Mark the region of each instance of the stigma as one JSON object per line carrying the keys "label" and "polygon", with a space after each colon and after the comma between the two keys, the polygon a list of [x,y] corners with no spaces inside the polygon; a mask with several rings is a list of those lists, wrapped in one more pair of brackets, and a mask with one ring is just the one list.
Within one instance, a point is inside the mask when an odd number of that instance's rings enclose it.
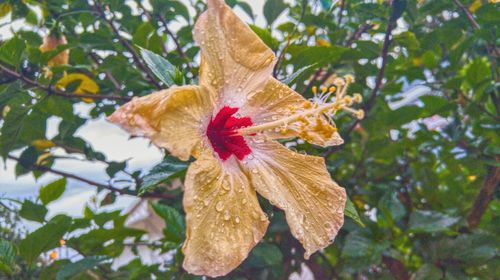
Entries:
{"label": "stigma", "polygon": [[230,155],[235,155],[238,160],[242,160],[252,152],[252,151],[246,142],[244,137],[238,133],[238,130],[242,128],[251,126],[253,123],[250,117],[238,117],[232,116],[240,109],[237,108],[225,106],[211,119],[207,127],[206,135],[213,149],[218,155],[223,162],[232,156]]}

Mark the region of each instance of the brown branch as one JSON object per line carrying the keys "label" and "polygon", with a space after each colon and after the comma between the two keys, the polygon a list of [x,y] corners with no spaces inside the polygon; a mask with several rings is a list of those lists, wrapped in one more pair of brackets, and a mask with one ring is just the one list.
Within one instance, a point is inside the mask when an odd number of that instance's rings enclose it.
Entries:
{"label": "brown branch", "polygon": [[[113,85],[117,91],[121,90],[121,86],[119,82],[116,79],[111,72],[111,71],[108,70],[104,72],[106,76],[110,81]],[[102,63],[100,57],[96,54],[94,52],[90,52],[89,55],[95,63],[99,65]]]}
{"label": "brown branch", "polygon": [[469,21],[475,29],[480,29],[480,27],[479,25],[473,16],[470,12],[467,7],[466,7],[458,0],[453,0],[453,1],[464,13]]}
{"label": "brown branch", "polygon": [[[453,1],[457,7],[458,6],[466,16],[466,17],[471,24],[473,28],[477,30],[481,29],[480,25],[478,23],[468,8],[463,5],[459,0],[453,0]],[[489,56],[491,57],[493,72],[494,70],[497,76],[498,76],[496,64],[496,60],[499,55],[500,57],[500,54],[495,45],[489,44],[487,44],[486,48]]]}
{"label": "brown branch", "polygon": [[[99,188],[108,190],[112,192],[118,193],[124,195],[138,196],[138,194],[130,190],[126,189],[122,189],[114,187],[108,184],[104,184],[84,178],[77,175],[58,170],[56,170],[46,166],[35,164],[31,166],[30,165],[29,169],[39,171],[48,172],[68,178],[74,179]],[[176,197],[176,195],[166,194],[148,193],[144,193],[141,197],[157,198],[166,199],[170,199]],[[7,158],[18,162],[21,160],[18,158],[7,154]]]}
{"label": "brown branch", "polygon": [[346,46],[349,47],[353,42],[361,37],[361,35],[368,31],[370,29],[374,27],[374,24],[363,24],[353,33],[350,38],[346,40]]}
{"label": "brown branch", "polygon": [[41,89],[45,91],[49,94],[69,98],[73,98],[82,99],[84,98],[99,99],[118,100],[123,101],[130,101],[132,98],[128,96],[111,95],[85,94],[66,92],[60,90],[52,86],[48,86],[40,84],[36,81],[32,80],[13,70],[12,70],[5,66],[0,64],[0,70],[12,77],[18,79],[31,86]]}
{"label": "brown branch", "polygon": [[409,274],[406,268],[402,262],[398,260],[388,256],[382,256],[382,260],[385,265],[389,269],[396,280],[406,280],[410,279],[410,278]]}
{"label": "brown branch", "polygon": [[343,0],[342,0],[340,6],[339,16],[337,22],[337,29],[339,25],[340,26],[343,16],[343,13],[345,9],[345,2],[347,1]]}
{"label": "brown branch", "polygon": [[96,0],[94,6],[96,10],[99,14],[101,18],[105,21],[121,44],[131,55],[137,67],[144,72],[149,82],[150,82],[158,89],[162,88],[148,68],[143,62],[138,54],[130,42],[121,36],[119,31],[112,19],[107,18],[102,5],[100,1]]}
{"label": "brown branch", "polygon": [[[482,187],[467,218],[469,229],[473,229],[477,227],[489,204],[493,197],[494,191],[498,186],[500,182],[500,167],[496,166],[492,167],[489,167],[487,174]],[[500,156],[497,156],[496,158],[497,164],[500,160]]]}
{"label": "brown branch", "polygon": [[168,27],[168,24],[166,20],[163,15],[159,14],[157,16],[159,20],[162,24],[165,29],[166,33],[171,37],[176,47],[176,49],[179,54],[183,59],[188,60],[188,58],[184,51],[183,50],[181,45],[177,37]]}
{"label": "brown branch", "polygon": [[[364,104],[363,109],[366,115],[370,111],[374,104],[376,96],[377,96],[379,91],[382,87],[382,82],[384,77],[387,61],[389,49],[391,42],[392,42],[391,37],[393,29],[396,27],[396,19],[393,19],[392,15],[388,23],[385,34],[383,45],[380,56],[382,60],[381,67],[378,73],[376,78],[375,85],[368,98],[367,102]],[[356,119],[353,123],[347,130],[344,134],[344,137],[348,136],[361,121],[362,120]],[[339,148],[331,147],[323,153],[323,157],[328,157],[333,153]],[[393,10],[391,14],[394,13],[394,8]]]}

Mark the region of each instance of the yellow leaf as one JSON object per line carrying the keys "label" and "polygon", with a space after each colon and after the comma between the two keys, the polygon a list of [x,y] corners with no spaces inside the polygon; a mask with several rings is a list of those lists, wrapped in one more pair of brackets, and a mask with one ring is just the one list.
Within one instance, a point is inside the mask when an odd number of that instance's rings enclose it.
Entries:
{"label": "yellow leaf", "polygon": [[36,163],[38,165],[42,165],[46,163],[48,162],[46,161],[52,157],[51,153],[47,153],[49,152],[45,153],[44,153],[38,156]]}
{"label": "yellow leaf", "polygon": [[10,4],[8,3],[4,3],[0,4],[0,18],[2,18],[11,12],[12,8]]}
{"label": "yellow leaf", "polygon": [[[79,83],[78,87],[73,91],[76,94],[97,94],[99,91],[99,87],[97,83],[89,77],[84,74],[78,73],[71,74],[65,74],[56,84],[57,89],[66,89],[66,87],[73,83]],[[83,101],[89,103],[93,102],[93,98],[82,98]]]}
{"label": "yellow leaf", "polygon": [[481,0],[476,0],[469,6],[469,10],[473,13],[478,9],[480,8],[482,4]]}
{"label": "yellow leaf", "polygon": [[55,146],[55,143],[49,140],[43,139],[38,139],[31,142],[31,144],[38,150],[44,150],[48,148],[51,148]]}
{"label": "yellow leaf", "polygon": [[420,57],[416,57],[414,58],[413,58],[412,62],[414,66],[421,66],[423,62],[422,63],[422,58]]}
{"label": "yellow leaf", "polygon": [[316,44],[319,46],[331,46],[331,44],[327,41],[323,39],[319,38],[316,40]]}

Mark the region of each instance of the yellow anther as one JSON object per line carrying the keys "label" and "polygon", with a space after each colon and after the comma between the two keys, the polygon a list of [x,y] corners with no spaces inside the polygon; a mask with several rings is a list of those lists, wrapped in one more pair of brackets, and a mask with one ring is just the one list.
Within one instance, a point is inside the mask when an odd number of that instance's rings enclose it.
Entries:
{"label": "yellow anther", "polygon": [[316,94],[318,93],[318,89],[317,86],[313,86],[312,89],[313,94],[317,95]]}
{"label": "yellow anther", "polygon": [[354,82],[355,80],[353,75],[348,74],[348,75],[345,76],[345,79],[348,84],[350,84]]}
{"label": "yellow anther", "polygon": [[297,109],[295,106],[291,105],[292,106],[288,106],[290,107],[288,108],[291,114],[295,114]]}
{"label": "yellow anther", "polygon": [[282,135],[286,135],[288,132],[287,128],[284,128],[284,127],[280,129],[280,132]]}
{"label": "yellow anther", "polygon": [[360,120],[364,118],[365,114],[364,110],[361,109],[356,112],[356,117]]}
{"label": "yellow anther", "polygon": [[353,95],[353,99],[355,103],[360,103],[362,101],[362,97],[361,94],[357,93]]}
{"label": "yellow anther", "polygon": [[320,90],[322,90],[322,94],[324,94],[329,90],[325,87],[321,87],[323,88]]}
{"label": "yellow anther", "polygon": [[336,91],[336,87],[332,86],[329,88],[329,93],[334,93]]}
{"label": "yellow anther", "polygon": [[338,78],[334,80],[334,84],[338,87],[341,87],[345,85],[345,81],[343,79],[339,78]]}
{"label": "yellow anther", "polygon": [[344,97],[344,101],[348,106],[352,105],[353,101],[353,100],[350,96],[346,96]]}
{"label": "yellow anther", "polygon": [[312,108],[313,104],[309,101],[305,101],[304,103],[303,101],[302,107],[306,109],[308,109]]}
{"label": "yellow anther", "polygon": [[303,116],[299,116],[297,120],[307,125],[308,123],[309,125],[309,121]]}

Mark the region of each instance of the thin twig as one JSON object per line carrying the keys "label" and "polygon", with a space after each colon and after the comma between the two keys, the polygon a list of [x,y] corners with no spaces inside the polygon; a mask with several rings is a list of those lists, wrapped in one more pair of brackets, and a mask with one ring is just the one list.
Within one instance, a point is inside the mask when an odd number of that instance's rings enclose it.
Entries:
{"label": "thin twig", "polygon": [[343,13],[345,9],[345,0],[342,0],[340,6],[339,16],[337,22],[337,29],[340,25],[343,17]]}
{"label": "thin twig", "polygon": [[374,24],[363,24],[346,40],[346,42],[345,46],[348,47],[356,40],[360,38],[362,34],[363,34],[370,29],[374,27]]}
{"label": "thin twig", "polygon": [[[108,70],[104,72],[107,78],[108,78],[115,88],[116,91],[120,91],[121,90],[121,86],[120,83],[119,83],[111,72],[111,71]],[[89,55],[95,63],[99,65],[102,63],[101,60],[98,55],[93,52],[90,52]]]}
{"label": "thin twig", "polygon": [[[492,199],[495,190],[498,186],[500,182],[500,167],[496,166],[493,166],[488,169],[487,175],[484,181],[481,189],[467,218],[468,225],[469,229],[473,229],[477,227],[489,204]],[[497,164],[500,160],[500,156],[497,156],[496,158]]]}
{"label": "thin twig", "polygon": [[299,24],[302,22],[305,15],[306,10],[306,6],[304,5],[303,5],[301,10],[301,14],[298,22],[294,27],[293,31],[287,36],[287,43],[278,57],[275,65],[273,71],[273,77],[277,78],[278,71],[285,54],[289,47],[292,41],[293,36],[297,33]]}
{"label": "thin twig", "polygon": [[130,101],[132,98],[128,96],[110,95],[87,94],[79,93],[65,92],[58,89],[52,86],[48,86],[40,84],[36,81],[32,80],[13,70],[12,70],[5,66],[0,64],[0,70],[12,77],[16,78],[33,87],[41,89],[53,95],[70,98],[76,98],[81,99],[85,98],[98,99],[119,100],[124,101]]}
{"label": "thin twig", "polygon": [[[48,172],[68,178],[74,179],[99,188],[104,189],[124,195],[138,196],[138,194],[128,189],[122,189],[114,187],[108,184],[101,183],[81,177],[77,175],[58,170],[42,165],[35,164],[31,166],[30,165],[29,169],[39,171]],[[176,197],[176,195],[166,194],[148,193],[144,193],[141,197],[157,198],[166,199],[170,199]],[[21,160],[20,159],[11,155],[7,155],[7,158],[14,160],[18,162]]]}
{"label": "thin twig", "polygon": [[[374,104],[377,95],[382,86],[382,82],[384,77],[387,61],[389,49],[391,42],[392,42],[391,37],[393,29],[396,27],[396,20],[392,16],[394,9],[391,14],[391,18],[388,23],[385,34],[383,45],[380,56],[382,60],[381,67],[377,75],[375,85],[369,96],[367,101],[363,107],[363,110],[367,113],[370,111]],[[350,127],[346,131],[344,134],[344,137],[348,136],[361,121],[362,120],[356,119]],[[327,157],[337,150],[335,147],[331,147],[323,153],[323,157]]]}
{"label": "thin twig", "polygon": [[107,18],[102,5],[100,1],[96,0],[95,3],[95,7],[101,18],[105,21],[124,48],[131,54],[134,61],[138,68],[144,72],[148,80],[158,89],[162,88],[160,84],[156,80],[149,70],[149,68],[144,64],[139,55],[134,48],[130,42],[121,36],[119,31],[112,19]]}

